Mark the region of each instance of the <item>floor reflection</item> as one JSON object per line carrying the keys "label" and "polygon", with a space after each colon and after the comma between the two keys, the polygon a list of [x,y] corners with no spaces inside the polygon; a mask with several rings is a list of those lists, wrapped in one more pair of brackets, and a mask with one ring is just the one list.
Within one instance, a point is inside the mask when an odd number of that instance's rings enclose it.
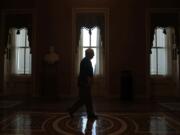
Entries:
{"label": "floor reflection", "polygon": [[163,135],[167,135],[168,131],[168,127],[167,122],[165,119],[165,117],[151,117],[150,122],[150,129],[149,130],[152,135],[158,135],[163,133]]}
{"label": "floor reflection", "polygon": [[22,132],[27,135],[31,135],[31,119],[30,115],[26,114],[17,114],[15,117],[14,121],[12,121],[10,125],[8,125],[10,129],[14,129],[15,134],[20,134]]}
{"label": "floor reflection", "polygon": [[58,135],[62,134],[65,135],[111,135],[109,134],[116,135],[121,135],[119,134],[128,135],[135,135],[139,134],[144,135],[180,135],[180,127],[179,129],[180,122],[174,118],[169,116],[162,112],[156,113],[99,113],[98,116],[100,116],[98,120],[92,119],[87,119],[86,115],[80,114],[75,116],[75,118],[70,118],[67,113],[37,112],[20,112],[12,114],[6,120],[0,121],[0,135]]}
{"label": "floor reflection", "polygon": [[96,135],[96,120],[94,119],[87,119],[87,117],[83,116],[81,117],[82,123],[81,121],[82,125],[82,135]]}

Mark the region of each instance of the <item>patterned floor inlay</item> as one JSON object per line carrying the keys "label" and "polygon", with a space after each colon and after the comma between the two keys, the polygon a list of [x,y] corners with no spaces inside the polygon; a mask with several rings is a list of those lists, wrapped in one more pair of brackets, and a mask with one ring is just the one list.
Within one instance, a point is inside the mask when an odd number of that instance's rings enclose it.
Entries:
{"label": "patterned floor inlay", "polygon": [[14,107],[21,104],[23,102],[19,101],[13,101],[7,100],[4,100],[0,101],[0,109],[5,109]]}
{"label": "patterned floor inlay", "polygon": [[180,135],[180,123],[171,117],[168,116],[164,113],[99,113],[98,116],[99,116],[98,120],[88,120],[86,116],[83,114],[76,115],[72,120],[66,113],[57,113],[35,112],[19,112],[10,115],[6,120],[0,121],[0,135]]}
{"label": "patterned floor inlay", "polygon": [[170,110],[175,111],[180,111],[180,103],[175,102],[172,102],[168,103],[160,103],[160,105]]}

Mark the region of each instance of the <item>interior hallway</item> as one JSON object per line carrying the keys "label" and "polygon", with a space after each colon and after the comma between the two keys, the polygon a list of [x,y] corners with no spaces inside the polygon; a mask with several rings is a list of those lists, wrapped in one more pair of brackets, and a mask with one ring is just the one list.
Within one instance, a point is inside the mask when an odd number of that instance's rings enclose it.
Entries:
{"label": "interior hallway", "polygon": [[169,107],[168,106],[167,101],[160,102],[144,101],[123,102],[118,99],[95,99],[94,104],[95,109],[98,116],[99,116],[98,120],[89,120],[88,122],[84,109],[79,110],[75,115],[76,116],[72,119],[67,115],[66,109],[75,101],[66,99],[62,100],[37,100],[32,100],[21,101],[13,100],[1,100],[0,115],[0,134],[3,135],[180,135],[180,117],[179,113],[180,109],[180,102],[172,101]]}

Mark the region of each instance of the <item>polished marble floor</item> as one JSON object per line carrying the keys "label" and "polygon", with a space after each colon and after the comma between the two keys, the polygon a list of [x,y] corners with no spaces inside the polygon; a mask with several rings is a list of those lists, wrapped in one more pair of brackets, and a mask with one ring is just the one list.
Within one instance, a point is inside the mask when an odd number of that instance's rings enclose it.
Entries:
{"label": "polished marble floor", "polygon": [[[66,109],[74,102],[71,100],[60,100],[54,101],[34,100],[21,102],[22,104],[17,105],[10,108],[6,108],[0,109],[0,135],[180,135],[180,117],[179,112],[169,110],[156,102],[135,101],[133,102],[121,102],[118,100],[95,100],[94,106],[97,114],[99,116],[97,120],[87,119],[84,109],[81,109],[76,113],[74,118],[70,118],[66,111]],[[4,105],[7,103],[8,106],[10,106],[11,102],[5,102],[3,101]]]}

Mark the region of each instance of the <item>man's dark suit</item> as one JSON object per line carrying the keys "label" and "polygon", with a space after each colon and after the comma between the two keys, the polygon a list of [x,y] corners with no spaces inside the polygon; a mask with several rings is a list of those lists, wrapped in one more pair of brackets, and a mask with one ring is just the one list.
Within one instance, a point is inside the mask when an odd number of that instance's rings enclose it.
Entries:
{"label": "man's dark suit", "polygon": [[83,58],[80,64],[80,71],[78,79],[79,95],[79,99],[69,110],[72,115],[76,110],[77,110],[84,105],[85,105],[88,117],[94,116],[93,108],[92,103],[91,89],[92,85],[91,87],[91,82],[89,82],[93,77],[93,71],[92,64],[89,58],[88,57],[84,57],[86,58]]}

